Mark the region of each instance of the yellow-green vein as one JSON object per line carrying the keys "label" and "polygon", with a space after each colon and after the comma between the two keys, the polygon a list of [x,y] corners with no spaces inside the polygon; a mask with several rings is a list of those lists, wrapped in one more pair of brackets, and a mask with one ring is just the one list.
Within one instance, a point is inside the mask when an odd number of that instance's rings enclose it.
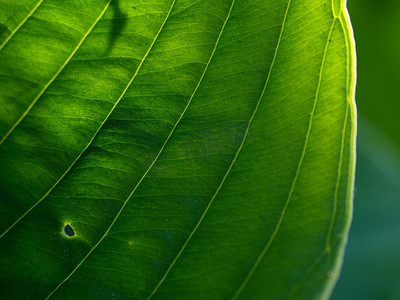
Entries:
{"label": "yellow-green vein", "polygon": [[[158,158],[166,144],[169,138],[172,134],[183,114],[182,113],[181,117],[175,125],[159,153],[153,162],[144,174],[137,184],[120,209],[113,221],[108,228],[104,234],[81,261],[70,273],[45,299],[48,299],[69,279],[83,263],[90,255],[95,249],[104,239],[116,221],[129,200],[139,185],[152,167]],[[108,118],[111,114],[114,109],[122,98],[133,81],[136,77],[142,65],[147,57],[160,34],[166,23],[168,19],[175,4],[176,0],[173,0],[169,10],[161,26],[154,39],[147,52],[143,58],[135,73],[130,81],[106,118],[85,149],[81,154],[82,154],[91,143],[104,123]]]}
{"label": "yellow-green vein", "polygon": [[24,112],[21,116],[8,131],[0,141],[0,146],[6,139],[14,130],[21,122],[26,116],[35,104],[44,93],[47,89],[58,76],[70,61],[82,44],[87,37],[99,21],[101,19],[108,8],[112,0],[108,0],[108,1],[105,7],[94,23],[89,29],[74,49],[67,59],[60,68],[42,89],[32,102]]}
{"label": "yellow-green vein", "polygon": [[[258,110],[259,106],[267,88],[271,74],[277,55],[283,32],[291,1],[289,0],[285,13],[282,24],[282,26],[275,51],[263,89],[258,100],[255,108],[250,118],[245,132],[240,145],[229,167],[217,189],[196,225],[187,239],[173,261],[156,287],[147,299],[148,300],[154,295],[165,280],[171,270],[179,258],[201,224],[215,199],[223,185],[238,157],[244,144],[253,120]],[[233,7],[233,2],[232,4],[231,11]]]}
{"label": "yellow-green vein", "polygon": [[0,50],[3,48],[14,35],[23,25],[33,14],[38,8],[42,3],[45,0],[40,0],[25,17],[15,28],[10,34],[3,42],[0,46]]}
{"label": "yellow-green vein", "polygon": [[[346,111],[344,120],[342,136],[341,143],[341,147],[337,179],[335,187],[334,200],[330,224],[327,235],[324,249],[320,255],[317,258],[310,266],[304,274],[297,285],[293,288],[289,294],[288,299],[295,299],[295,295],[306,280],[312,273],[312,272],[319,264],[324,257],[331,252],[330,241],[333,230],[334,221],[336,220],[337,210],[337,201],[339,186],[341,178],[341,171],[343,166],[344,146],[346,134],[347,122],[348,115],[349,105],[350,104],[346,103]],[[337,276],[338,272],[339,271],[333,272],[331,270],[332,274],[330,277]],[[331,289],[327,288],[325,290],[329,291]]]}
{"label": "yellow-green vein", "polygon": [[[350,37],[348,31],[352,31],[350,27],[350,21],[347,15],[345,1],[342,2],[342,3],[340,16],[335,19],[340,21],[342,27],[345,34],[345,40],[347,52],[347,78],[346,85],[347,95],[346,99],[347,103],[346,109],[345,124],[345,128],[348,124],[349,110],[352,112],[351,117],[351,135],[353,142],[353,146],[350,152],[350,157],[349,157],[353,172],[349,177],[349,187],[347,192],[347,196],[348,214],[346,218],[347,221],[346,228],[349,228],[352,212],[352,204],[354,180],[355,144],[355,138],[354,138],[356,122],[354,100],[354,90],[356,70],[355,65],[355,52],[353,48],[354,38]],[[318,264],[320,263],[324,256],[328,254],[330,236],[333,225],[330,226],[330,232],[327,237],[326,245],[324,250],[306,272],[299,284],[294,287],[289,295],[289,299],[293,299],[298,290]],[[331,280],[331,287],[325,289],[324,297],[327,299],[336,281],[335,278]],[[339,257],[335,267],[338,269],[343,258],[343,249],[340,257]],[[336,184],[335,196],[335,200],[337,203],[337,195],[340,176],[338,176],[338,180]],[[342,147],[340,160],[342,165],[343,154],[344,134],[343,132],[342,141]],[[347,240],[347,233],[342,240],[343,246]],[[335,270],[334,275],[337,278],[339,274],[339,270]],[[333,221],[331,220],[331,225]]]}
{"label": "yellow-green vein", "polygon": [[[118,104],[121,100],[132,83],[136,77],[141,67],[146,59],[152,48],[167,20],[165,19],[149,48],[140,63],[134,74],[115,103],[110,111],[100,125],[86,146],[72,163],[69,167],[53,185],[36,203],[32,206],[19,218],[8,228],[0,235],[0,239],[8,232],[22,219],[33,209],[48,196],[51,192],[69,172],[77,162],[83,154],[92,143],[95,138]],[[176,0],[174,0],[166,17],[168,17],[173,6]],[[107,3],[109,4],[112,0]]]}
{"label": "yellow-green vein", "polygon": [[[353,208],[352,203],[354,189],[355,167],[356,143],[356,133],[357,119],[355,101],[356,68],[355,43],[350,19],[347,11],[346,0],[342,0],[341,3],[341,10],[339,18],[344,33],[347,55],[347,71],[346,94],[347,105],[345,126],[349,121],[350,125],[350,139],[352,143],[349,156],[349,164],[348,189],[346,193],[346,210],[347,214],[345,220],[346,220],[344,236],[342,238],[340,242],[339,253],[334,264],[332,271],[333,276],[326,287],[322,296],[323,299],[328,299],[339,276],[341,266],[343,261],[344,253],[344,248],[348,238],[348,233],[352,217]],[[349,112],[351,113],[350,120],[348,120]],[[343,137],[342,143],[344,143],[344,135]],[[336,185],[339,186],[339,180]]]}
{"label": "yellow-green vein", "polygon": [[[226,19],[222,27],[212,52],[209,59],[197,84],[189,99],[187,104],[184,109],[161,148],[157,155],[146,171],[138,182],[133,189],[127,198],[112,222],[109,226],[106,231],[96,244],[92,248],[76,267],[68,276],[64,281],[60,283],[57,287],[46,299],[50,298],[53,293],[66,281],[70,278],[83,263],[104,239],[108,234],[119,217],[129,201],[141,183],[150,171],[157,161],[174,132],[180,122],[185,114],[191,103],[197,91],[200,86],[203,79],[213,58],[217,48],[220,39],[224,29],[233,7],[235,0],[233,0],[231,7],[229,11]],[[172,5],[170,11],[170,13],[172,9]]]}
{"label": "yellow-green vein", "polygon": [[242,283],[239,288],[233,296],[232,299],[237,299],[248,283],[264,257],[278,233],[292,198],[296,184],[306,152],[312,127],[313,121],[322,80],[322,74],[325,63],[327,52],[329,45],[329,41],[331,37],[334,25],[332,22],[329,32],[328,37],[324,51],[320,70],[318,83],[314,100],[314,102],[311,114],[308,128],[303,149],[298,165],[295,176],[293,180],[289,194],[284,206],[280,217],[274,231],[268,241],[266,245],[258,257],[256,261],[248,274]]}

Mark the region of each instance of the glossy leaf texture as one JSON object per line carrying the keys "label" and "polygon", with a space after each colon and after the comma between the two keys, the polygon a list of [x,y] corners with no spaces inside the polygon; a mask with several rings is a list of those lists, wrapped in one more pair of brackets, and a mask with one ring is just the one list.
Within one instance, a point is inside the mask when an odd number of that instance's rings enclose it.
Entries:
{"label": "glossy leaf texture", "polygon": [[0,163],[1,216],[0,231],[0,284],[3,298],[106,299],[320,299],[328,297],[338,276],[351,215],[354,163],[355,112],[354,102],[354,54],[352,33],[343,1],[255,0],[124,0],[18,1],[2,0],[0,61],[1,79]]}

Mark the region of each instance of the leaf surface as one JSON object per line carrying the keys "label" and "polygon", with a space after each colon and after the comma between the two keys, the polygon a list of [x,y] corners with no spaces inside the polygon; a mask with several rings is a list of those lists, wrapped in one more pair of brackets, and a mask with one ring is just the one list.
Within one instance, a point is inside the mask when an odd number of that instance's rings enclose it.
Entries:
{"label": "leaf surface", "polygon": [[169,0],[60,2],[53,0],[27,3],[23,13],[15,2],[3,0],[0,4],[18,12],[11,21],[1,21],[9,30],[3,31],[0,58],[1,81],[0,170],[0,283],[5,298],[138,299],[161,298],[182,299],[225,298],[318,299],[328,297],[337,278],[350,219],[354,164],[355,111],[353,100],[354,78],[354,53],[351,31],[344,3],[337,1],[249,0],[217,1]]}
{"label": "leaf surface", "polygon": [[[343,269],[332,299],[343,300],[361,299],[376,300],[389,300],[400,299],[400,261],[399,257],[400,249],[400,134],[400,107],[398,99],[400,87],[397,83],[397,71],[400,67],[400,43],[393,40],[391,36],[400,34],[400,1],[377,2],[372,0],[351,0],[349,6],[356,35],[358,55],[358,86],[357,90],[358,110],[360,116],[358,140],[358,150],[354,216],[345,255]],[[387,32],[386,28],[393,28],[393,31]],[[382,74],[382,76],[376,76],[372,74]],[[376,61],[376,57],[383,58]]]}

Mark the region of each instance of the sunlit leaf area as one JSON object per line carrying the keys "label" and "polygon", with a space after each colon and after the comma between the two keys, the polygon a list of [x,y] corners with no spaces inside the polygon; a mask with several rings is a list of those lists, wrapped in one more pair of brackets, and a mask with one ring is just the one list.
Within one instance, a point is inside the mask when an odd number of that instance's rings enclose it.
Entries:
{"label": "sunlit leaf area", "polygon": [[[356,157],[357,117],[355,103],[356,55],[352,28],[345,0],[18,0],[0,0],[0,299],[329,299],[340,275],[352,216]],[[365,145],[372,134],[363,127],[365,155],[376,149]],[[360,172],[366,176],[369,166],[360,154]],[[370,178],[359,177],[369,187]],[[374,193],[360,190],[359,195]]]}

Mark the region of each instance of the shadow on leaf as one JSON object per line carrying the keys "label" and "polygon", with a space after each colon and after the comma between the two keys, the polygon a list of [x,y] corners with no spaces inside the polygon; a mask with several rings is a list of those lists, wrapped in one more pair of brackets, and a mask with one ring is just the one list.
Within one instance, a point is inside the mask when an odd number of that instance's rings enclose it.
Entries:
{"label": "shadow on leaf", "polygon": [[113,11],[113,15],[114,15],[112,20],[109,38],[109,41],[106,53],[109,54],[115,45],[117,39],[121,34],[123,30],[126,25],[126,19],[127,15],[121,12],[119,4],[119,0],[114,0],[112,1],[111,1],[110,5]]}

